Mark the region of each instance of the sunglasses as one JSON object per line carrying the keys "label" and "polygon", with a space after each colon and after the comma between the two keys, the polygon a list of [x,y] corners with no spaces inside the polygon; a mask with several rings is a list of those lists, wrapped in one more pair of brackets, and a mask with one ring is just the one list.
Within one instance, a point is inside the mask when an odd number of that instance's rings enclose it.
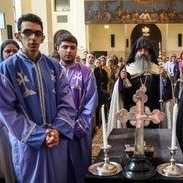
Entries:
{"label": "sunglasses", "polygon": [[26,36],[27,37],[31,37],[33,35],[37,37],[42,37],[43,36],[43,32],[41,31],[35,31],[27,29],[23,30],[25,31],[19,32],[20,33]]}

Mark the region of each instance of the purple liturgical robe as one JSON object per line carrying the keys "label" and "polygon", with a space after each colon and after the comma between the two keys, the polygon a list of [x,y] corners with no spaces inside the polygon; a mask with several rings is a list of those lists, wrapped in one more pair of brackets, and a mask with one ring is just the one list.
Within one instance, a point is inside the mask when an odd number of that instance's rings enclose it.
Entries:
{"label": "purple liturgical robe", "polygon": [[[68,81],[59,63],[44,55],[41,55],[40,59],[36,62],[31,61],[20,50],[19,52],[0,64],[0,120],[4,122],[8,129],[12,146],[12,150],[13,162],[17,180],[18,183],[68,183],[67,177],[68,161],[68,141],[73,138],[74,121],[76,113],[70,90]],[[46,125],[56,129],[60,132],[60,143],[56,146],[49,149],[45,143],[46,131],[44,127]]]}
{"label": "purple liturgical robe", "polygon": [[[66,71],[67,75],[70,85],[77,113],[75,128],[74,137],[73,141],[70,141],[69,146],[69,151],[71,155],[71,160],[73,164],[74,169],[75,179],[70,180],[70,183],[84,183],[85,176],[87,172],[89,166],[91,162],[91,155],[92,139],[91,135],[92,127],[92,119],[98,103],[98,96],[96,82],[94,74],[92,70],[84,65],[75,62],[73,66],[68,67]],[[69,177],[71,178],[71,174],[69,170]]]}
{"label": "purple liturgical robe", "polygon": [[6,183],[15,183],[15,178],[13,166],[12,161],[11,149],[11,145],[9,141],[9,137],[7,129],[5,125],[0,121],[0,178],[5,178]]}

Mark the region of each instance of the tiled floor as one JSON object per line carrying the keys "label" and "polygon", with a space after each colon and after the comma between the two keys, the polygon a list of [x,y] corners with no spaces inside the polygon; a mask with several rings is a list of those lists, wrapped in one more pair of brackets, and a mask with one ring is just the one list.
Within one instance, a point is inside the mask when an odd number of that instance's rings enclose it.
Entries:
{"label": "tiled floor", "polygon": [[100,150],[100,146],[101,146],[103,142],[102,141],[102,128],[100,128],[95,134],[92,141],[92,159],[95,160],[95,159],[99,153],[101,149]]}

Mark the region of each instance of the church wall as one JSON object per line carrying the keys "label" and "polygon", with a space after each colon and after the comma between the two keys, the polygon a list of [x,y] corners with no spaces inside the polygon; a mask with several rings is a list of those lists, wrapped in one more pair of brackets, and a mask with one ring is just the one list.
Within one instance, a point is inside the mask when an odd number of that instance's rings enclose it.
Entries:
{"label": "church wall", "polygon": [[45,5],[46,7],[45,12],[45,16],[43,20],[44,21],[46,22],[45,26],[47,33],[47,37],[46,41],[47,41],[46,43],[48,44],[46,48],[47,48],[47,54],[51,54],[54,50],[53,37],[53,32],[52,19],[52,15],[51,17],[52,13],[51,2],[50,0],[46,0],[46,5]]}
{"label": "church wall", "polygon": [[[16,28],[15,22],[13,21],[18,19],[22,14],[29,13],[34,13],[41,17],[43,21],[44,31],[45,37],[46,35],[44,42],[41,46],[40,49],[43,53],[48,54],[50,54],[53,50],[53,42],[55,33],[59,30],[64,29],[65,29],[71,32],[78,40],[78,52],[82,52],[87,49],[86,48],[86,37],[84,19],[84,0],[80,0],[74,1],[71,2],[71,7],[69,12],[55,12],[54,7],[54,0],[46,0],[42,1],[32,0],[16,0],[16,11],[17,17],[14,17],[13,8],[13,1],[15,0],[6,0],[6,4],[4,2],[5,0],[0,0],[0,4],[1,4],[0,8],[1,12],[7,12],[6,23],[13,25],[13,32],[15,32]],[[57,23],[57,15],[68,15],[68,23]],[[0,30],[0,42],[6,39],[7,39],[7,35],[6,30]]]}
{"label": "church wall", "polygon": [[[44,27],[44,31],[46,38],[44,42],[41,46],[41,52],[48,54],[53,51],[53,41],[55,33],[59,30],[63,29],[67,30],[73,34],[78,40],[78,54],[82,57],[83,50],[103,51],[107,51],[107,54],[109,57],[115,54],[119,57],[127,58],[131,50],[131,39],[130,41],[131,34],[136,24],[109,24],[109,29],[104,29],[104,24],[85,24],[84,9],[84,0],[70,1],[70,12],[56,12],[54,9],[54,0],[36,1],[38,0],[16,0],[19,4],[19,9],[17,9],[18,15],[18,19],[22,13],[26,13],[30,12],[38,14],[42,18]],[[168,56],[175,53],[179,56],[183,48],[178,46],[178,34],[183,34],[183,24],[156,24],[159,28],[162,34],[162,54]],[[6,4],[4,0],[0,0],[0,11],[6,13],[6,24],[9,24],[13,26],[13,33],[16,29],[14,18],[13,9],[13,0],[6,0]],[[57,23],[57,15],[68,15],[68,23]],[[3,30],[0,30],[0,43],[7,38],[7,29]],[[111,34],[115,34],[115,47],[111,47]],[[127,41],[128,39],[128,47],[126,46]]]}
{"label": "church wall", "polygon": [[[13,7],[13,0],[6,0],[6,3],[5,0],[0,0],[0,11],[1,13],[5,13],[5,28],[8,25],[12,25],[13,31],[14,34],[15,26],[14,20]],[[0,44],[5,40],[7,39],[7,30],[6,28],[4,29],[0,29]]]}
{"label": "church wall", "polygon": [[[109,57],[115,54],[116,55],[119,57],[121,57],[121,56],[125,59],[127,59],[128,56],[131,51],[131,34],[134,28],[137,24],[109,24],[109,29],[104,29],[104,24],[90,24],[86,26],[90,27],[86,30],[90,33],[87,34],[91,35],[88,37],[89,43],[89,48],[90,50],[99,51],[107,51],[107,54]],[[115,46],[113,49],[110,44],[111,43],[110,36],[110,35],[113,34],[115,35]],[[166,32],[166,26],[165,26],[162,24],[156,26],[160,27],[159,28],[163,33]],[[162,37],[163,44],[165,42],[166,38],[166,34],[163,34]],[[162,45],[163,49],[167,48],[166,47],[166,45]],[[127,44],[128,41],[128,46]]]}
{"label": "church wall", "polygon": [[[70,21],[71,21],[71,11],[67,12],[69,11],[62,12],[56,11],[54,10],[55,4],[54,6],[54,1],[52,1],[52,20],[53,34],[54,34],[53,37],[57,31],[60,30],[67,30],[73,34],[73,31],[70,29],[72,29],[72,25]],[[57,20],[57,16],[60,16],[61,15],[65,16],[64,15],[68,17],[68,23],[65,23],[61,22],[63,23],[58,23]]]}
{"label": "church wall", "polygon": [[178,45],[178,34],[182,34],[183,36],[183,24],[168,24],[168,37],[166,42],[167,46],[167,55],[171,56],[173,54],[177,54],[175,55],[180,56],[180,54],[183,50],[183,49],[182,45],[180,48]]}
{"label": "church wall", "polygon": [[168,30],[167,32],[168,29],[167,24],[155,24],[160,30],[162,38],[162,40],[160,44],[161,44],[161,47],[162,55],[168,56],[167,55],[166,51],[167,47],[166,40],[168,37]]}
{"label": "church wall", "polygon": [[70,29],[73,31],[73,35],[77,38],[78,42],[78,54],[81,55],[87,49],[86,44],[86,31],[85,27],[84,6],[84,0],[76,0],[78,1],[73,1],[71,5],[72,19],[71,18],[73,27]]}
{"label": "church wall", "polygon": [[[99,51],[107,51],[107,54],[109,57],[115,54],[119,57],[127,58],[131,50],[131,34],[136,24],[109,24],[109,29],[105,29],[103,24],[90,24],[89,23],[87,32],[88,31],[90,36],[88,37],[89,43],[89,48],[90,50]],[[162,55],[169,56],[175,53],[178,57],[180,54],[182,50],[183,52],[182,46],[178,48],[178,34],[183,34],[183,24],[156,24],[156,25],[160,30],[162,38],[161,47],[162,45]],[[110,42],[111,42],[110,37],[111,33],[115,35],[115,47],[113,48],[111,47]],[[128,46],[127,48],[126,41],[128,38]]]}
{"label": "church wall", "polygon": [[41,52],[47,55],[51,52],[53,52],[53,43],[52,38],[53,34],[52,32],[52,28],[51,7],[50,1],[48,0],[43,1],[31,0],[31,3],[32,13],[36,14],[41,17],[41,18],[43,22],[43,26],[44,30],[43,31],[45,35],[45,39],[43,43],[41,44],[40,48]]}
{"label": "church wall", "polygon": [[[109,24],[109,28],[108,29],[104,28],[104,24],[89,24],[91,25],[86,25],[88,26],[89,36],[87,39],[87,40],[89,43],[89,50],[96,51],[107,51],[109,57],[115,54],[116,55],[119,57],[124,57],[124,52],[123,52],[125,48],[125,30],[124,25],[120,24]],[[111,47],[111,34],[115,35],[114,36],[114,47]]]}
{"label": "church wall", "polygon": [[[63,30],[61,29],[67,30],[70,32],[77,38],[78,42],[78,53],[81,57],[83,53],[87,48],[86,39],[86,29],[84,20],[84,0],[78,0],[76,1],[70,1],[70,11],[65,11],[56,12],[54,9],[54,1],[52,1],[52,21],[53,33],[53,37],[58,30]],[[66,15],[68,18],[68,23],[58,23],[57,20],[57,16],[59,16],[60,15]]]}
{"label": "church wall", "polygon": [[[47,11],[49,6],[47,6],[47,1],[50,2],[50,0],[45,1],[29,0],[16,0],[15,3],[15,7],[13,3],[15,1],[11,0],[6,0],[6,2],[5,4],[4,2],[5,0],[0,0],[0,4],[1,4],[0,8],[0,12],[5,12],[6,14],[6,25],[9,24],[13,26],[13,33],[17,31],[17,27],[16,23],[18,19],[22,14],[29,13],[34,13],[41,17],[42,21],[43,19],[44,32],[46,36],[46,38],[44,42],[41,46],[40,49],[43,53],[48,54],[48,48],[50,43],[47,38],[50,37],[48,32],[47,31],[47,24],[49,24],[49,17],[48,19],[47,16],[48,14],[48,18],[51,13],[51,11]],[[0,40],[4,41],[5,40],[7,39],[7,29],[0,31],[2,36],[1,35]],[[51,32],[52,28],[51,26],[49,32]],[[53,44],[52,42],[51,45]],[[15,14],[14,12],[15,10]]]}
{"label": "church wall", "polygon": [[[23,0],[17,0],[20,1],[20,7],[18,7],[22,9],[17,10],[17,13],[18,17],[16,18],[18,18],[22,15],[20,14],[24,14],[30,12],[28,13],[32,12],[32,4],[31,0],[25,0],[27,1]],[[38,1],[37,6],[39,6],[39,2]]]}
{"label": "church wall", "polygon": [[132,32],[136,25],[137,24],[125,24],[125,31],[126,29],[125,34],[126,32],[125,36],[127,40],[128,38],[128,47],[126,47],[125,53],[125,57],[123,58],[127,59],[131,51],[131,46],[132,48],[131,41],[131,36]]}

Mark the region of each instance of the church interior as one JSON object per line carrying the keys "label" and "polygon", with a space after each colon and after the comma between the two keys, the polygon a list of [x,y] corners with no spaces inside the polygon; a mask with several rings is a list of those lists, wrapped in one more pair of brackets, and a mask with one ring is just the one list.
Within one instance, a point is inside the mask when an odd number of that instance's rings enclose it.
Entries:
{"label": "church interior", "polygon": [[[44,27],[44,32],[46,38],[41,48],[43,53],[50,54],[54,51],[54,38],[57,32],[62,30],[66,30],[73,34],[78,40],[78,53],[82,58],[84,50],[93,51],[98,55],[104,54],[111,58],[114,55],[126,59],[134,42],[143,34],[149,34],[150,39],[151,39],[158,56],[158,43],[161,42],[162,54],[169,57],[173,54],[179,56],[182,49],[182,3],[178,1],[152,0],[144,1],[139,0],[123,1],[124,0],[116,1],[112,1],[78,0],[77,2],[68,0],[61,1],[57,0],[45,1],[28,0],[26,3],[22,0],[7,0],[9,1],[0,0],[1,8],[0,6],[2,23],[0,30],[0,42],[8,38],[12,38],[14,33],[16,30],[16,24],[18,17],[22,14],[29,12],[36,13],[43,19]],[[152,16],[147,17],[147,21],[143,16],[145,11]]]}
{"label": "church interior", "polygon": [[[183,1],[175,0],[48,0],[44,1],[30,0],[0,0],[0,45],[7,39],[15,39],[14,35],[17,31],[17,20],[22,14],[33,13],[37,15],[42,19],[44,27],[43,32],[45,36],[45,40],[40,47],[41,52],[48,56],[56,52],[56,39],[60,34],[69,33],[75,36],[78,40],[77,53],[78,62],[84,65],[88,57],[84,54],[94,54],[95,58],[94,62],[96,67],[98,67],[97,62],[100,62],[101,67],[106,71],[109,80],[105,94],[105,117],[106,129],[103,128],[103,117],[101,113],[97,120],[95,114],[92,124],[92,163],[86,178],[86,183],[111,182],[148,182],[149,178],[151,182],[155,181],[166,182],[183,182],[183,156],[182,152],[183,146],[178,144],[178,140],[174,139],[177,125],[173,123],[178,113],[174,114],[175,105],[181,108],[183,105],[182,93],[183,85]],[[140,93],[136,100],[133,94],[133,98],[136,106],[135,110],[131,104],[126,111],[117,111],[114,118],[121,125],[115,124],[113,130],[104,137],[104,132],[108,127],[110,108],[114,107],[112,103],[114,92],[114,87],[116,82],[120,76],[121,69],[124,65],[124,70],[132,75],[126,66],[133,63],[128,61],[133,48],[141,36],[148,38],[153,48],[156,58],[157,63],[166,70],[166,74],[170,81],[172,97],[164,102],[162,97],[164,93],[160,93],[160,99],[158,99],[160,106],[159,111],[154,111],[146,108],[143,102],[139,104],[139,95],[144,101],[147,97]],[[145,122],[149,120],[155,123],[159,120],[162,110],[166,113],[165,119],[161,120],[158,128],[153,131],[149,131],[144,127],[140,129],[144,136],[138,136],[138,130],[131,131],[135,129],[124,125],[121,121],[126,119],[134,121],[134,119],[138,121],[136,115],[129,112],[136,110],[140,104],[144,111],[145,109],[145,118],[139,119]],[[154,97],[151,103],[155,103],[154,98],[156,98],[156,89],[161,90],[166,82],[158,85],[164,78],[164,74],[160,75],[152,88]],[[132,156],[133,152],[139,153],[143,145],[143,157],[140,161],[142,168],[143,166],[148,170],[147,174],[138,169],[139,164],[136,161],[138,156]],[[140,85],[151,85],[155,80],[148,81],[149,75],[141,78],[138,78]],[[150,169],[149,159],[154,161],[152,166],[156,166]],[[5,181],[0,172],[0,182],[7,183]],[[104,147],[105,138],[108,138],[108,142],[107,147]],[[136,168],[134,171],[129,169],[137,166],[138,175],[136,175]],[[129,79],[133,86],[135,76]],[[156,142],[155,136],[161,139]],[[128,159],[133,159],[128,164]],[[125,96],[129,94],[127,89]]]}

